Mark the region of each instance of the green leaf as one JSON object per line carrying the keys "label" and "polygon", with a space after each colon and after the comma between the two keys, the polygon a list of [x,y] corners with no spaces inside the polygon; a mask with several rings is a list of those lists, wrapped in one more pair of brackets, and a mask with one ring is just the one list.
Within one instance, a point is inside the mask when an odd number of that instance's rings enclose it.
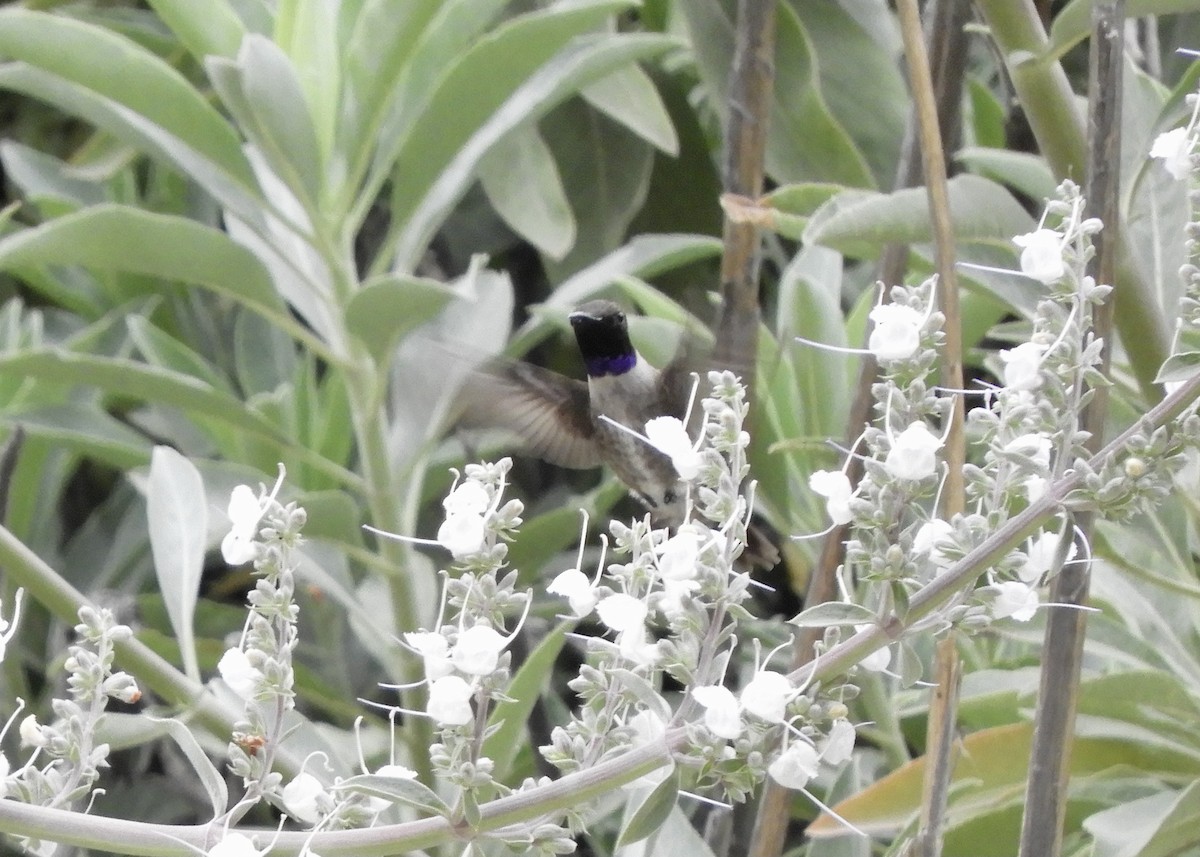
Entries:
{"label": "green leaf", "polygon": [[[243,42],[236,61],[237,88],[230,87],[234,77],[227,73],[213,75],[213,80],[231,112],[237,117],[241,126],[259,147],[274,170],[300,198],[314,202],[320,197],[323,171],[315,127],[296,69],[287,56],[273,41],[251,33]],[[227,68],[226,61],[213,61],[209,65],[211,70]]]}
{"label": "green leaf", "polygon": [[228,0],[148,0],[148,4],[158,16],[176,35],[196,60],[201,61],[208,55],[231,57],[235,56],[245,34],[245,29]]}
{"label": "green leaf", "polygon": [[630,224],[644,204],[654,161],[654,152],[649,144],[581,101],[572,99],[541,121],[542,131],[557,160],[577,226],[577,238],[569,255],[560,262],[543,259],[549,280],[560,281],[620,246],[625,238]]}
{"label": "green leaf", "polygon": [[30,436],[49,440],[57,448],[73,451],[115,468],[124,470],[147,465],[150,459],[152,445],[141,432],[135,431],[103,410],[97,404],[63,403],[3,414],[8,423],[21,425]]}
{"label": "green leaf", "polygon": [[157,446],[152,453],[146,500],[150,542],[157,580],[179,645],[185,672],[195,682],[201,681],[196,654],[193,621],[207,544],[208,506],[200,473],[188,459],[170,447]]}
{"label": "green leaf", "polygon": [[[820,78],[813,46],[795,11],[784,3],[778,7],[775,64],[775,78],[788,84],[775,86],[768,131],[766,158],[768,174],[778,182],[828,181],[851,187],[871,187],[875,184],[867,163],[849,135],[831,113],[819,87]],[[729,76],[734,49],[734,23],[727,11],[733,7],[718,0],[691,0],[676,7],[684,18],[699,71],[711,105],[727,122]]]}
{"label": "green leaf", "polygon": [[339,50],[342,41],[338,33],[340,0],[282,0],[276,13],[275,40],[291,60],[307,105],[321,163],[327,163],[332,153],[339,115],[342,78]]}
{"label": "green leaf", "polygon": [[[465,129],[466,118],[454,119],[427,112],[422,121],[429,124],[427,134],[438,132],[433,139],[423,138],[423,149],[407,146],[397,166],[402,178],[403,198],[394,199],[393,215],[402,226],[398,234],[395,270],[412,270],[438,228],[474,181],[478,164],[494,144],[513,129],[537,119],[590,82],[631,61],[656,55],[677,44],[672,38],[633,34],[593,38],[583,37],[572,42],[511,91],[489,94],[505,99],[482,123]],[[437,101],[440,109],[462,111],[462,102]],[[446,85],[449,92],[469,84],[456,78]],[[469,85],[473,91],[479,89],[480,79],[475,76]],[[480,68],[479,74],[487,78],[492,72]],[[444,118],[448,124],[444,127],[433,120]],[[457,137],[466,137],[460,145]]]}
{"label": "green leaf", "polygon": [[354,776],[344,780],[339,784],[339,788],[354,793],[362,794],[413,807],[434,816],[448,816],[450,812],[449,808],[436,793],[413,778],[369,774]]}
{"label": "green leaf", "polygon": [[[1050,27],[1050,40],[1040,61],[1051,62],[1062,56],[1072,47],[1091,33],[1091,14],[1094,0],[1072,0],[1061,9]],[[1200,0],[1126,0],[1124,14],[1128,20],[1149,16],[1200,11]]]}
{"label": "green leaf", "polygon": [[18,187],[29,201],[34,202],[46,198],[69,201],[81,207],[103,203],[106,197],[103,187],[98,183],[81,179],[71,175],[69,166],[63,161],[13,141],[2,141],[0,145],[0,153],[6,177]]}
{"label": "green leaf", "polygon": [[[927,196],[924,188],[911,188],[887,194],[847,191],[833,198],[813,215],[805,232],[804,242],[824,245],[857,258],[870,258],[887,244],[912,244],[929,243],[932,239],[932,229],[929,217]],[[1031,219],[1009,192],[996,183],[971,175],[960,175],[950,180],[948,188],[951,214],[956,240],[963,242],[985,242],[1011,246],[1011,236],[1029,231]]]}
{"label": "green leaf", "polygon": [[144,714],[139,717],[164,729],[181,749],[199,778],[202,785],[210,800],[214,818],[225,812],[228,805],[228,793],[224,776],[215,767],[195,736],[182,721],[173,718],[160,720]]}
{"label": "green leaf", "polygon": [[408,276],[385,276],[370,280],[352,297],[346,309],[345,322],[347,330],[363,342],[377,362],[384,363],[397,342],[401,341],[413,330],[436,316],[455,296],[454,290],[445,284],[431,279]]}
{"label": "green leaf", "polygon": [[631,64],[583,88],[580,94],[588,103],[667,155],[677,156],[679,152],[679,140],[669,114],[652,80],[639,66]]}
{"label": "green leaf", "polygon": [[312,342],[314,337],[292,318],[280,301],[265,268],[251,251],[232,241],[225,233],[185,218],[163,215],[118,205],[96,206],[0,239],[0,270],[23,265],[82,265],[93,269],[120,271],[206,286],[254,310],[302,341]]}
{"label": "green leaf", "polygon": [[848,626],[866,624],[874,625],[878,618],[875,612],[863,606],[847,602],[825,602],[806,609],[787,623],[803,628],[808,627],[820,628],[834,626]]}
{"label": "green leaf", "polygon": [[188,176],[228,209],[257,222],[266,204],[246,162],[233,172],[200,152],[190,143],[169,132],[141,114],[132,111],[117,101],[102,95],[85,86],[23,63],[0,64],[0,87],[23,93],[56,106],[68,113],[79,117],[114,136],[119,140],[172,166],[182,174]]}
{"label": "green leaf", "polygon": [[496,142],[480,162],[478,172],[482,187],[493,207],[509,227],[543,253],[557,260],[562,259],[575,243],[576,223],[553,155],[536,126],[521,126]]}
{"label": "green leaf", "polygon": [[809,217],[825,203],[837,194],[848,189],[841,185],[820,182],[783,185],[762,197],[762,204],[773,209],[770,228],[787,238],[798,240],[802,237]]}
{"label": "green leaf", "polygon": [[1048,165],[1041,156],[998,148],[964,147],[955,154],[955,159],[976,173],[984,177],[1010,186],[1033,199],[1039,201],[1056,197],[1057,183]]}
{"label": "green leaf", "polygon": [[1180,383],[1191,379],[1200,369],[1200,352],[1191,351],[1173,355],[1165,361],[1155,379],[1155,383],[1166,383],[1171,382]]}
{"label": "green leaf", "polygon": [[1166,790],[1154,795],[1124,802],[1107,810],[1094,814],[1083,821],[1083,827],[1093,837],[1092,857],[1168,857],[1193,851],[1200,842],[1200,781],[1195,781],[1182,790]]}
{"label": "green leaf", "polygon": [[511,701],[500,701],[489,719],[489,725],[497,728],[484,741],[482,754],[495,762],[497,780],[505,781],[512,769],[513,764],[523,747],[529,743],[527,726],[530,715],[540,696],[551,680],[556,660],[565,642],[567,633],[574,628],[575,622],[563,622],[540,640],[535,648],[525,660],[505,691]]}
{"label": "green leaf", "polygon": [[238,137],[230,125],[181,74],[154,55],[121,35],[62,16],[10,7],[0,11],[0,55],[22,61],[85,88],[146,118],[243,182],[253,181]]}
{"label": "green leaf", "polygon": [[662,827],[677,805],[680,783],[680,777],[677,768],[672,767],[668,776],[655,786],[624,823],[617,840],[618,848],[643,840],[657,831]]}

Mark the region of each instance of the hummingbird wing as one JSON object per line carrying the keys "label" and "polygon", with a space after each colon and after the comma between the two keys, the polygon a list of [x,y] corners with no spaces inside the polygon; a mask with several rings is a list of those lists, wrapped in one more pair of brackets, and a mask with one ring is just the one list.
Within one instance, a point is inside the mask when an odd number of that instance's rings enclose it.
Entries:
{"label": "hummingbird wing", "polygon": [[466,426],[507,429],[516,435],[522,447],[531,454],[562,467],[583,469],[601,466],[602,460],[590,414],[588,384],[521,362],[491,365],[474,373],[463,389],[464,408],[460,423]]}

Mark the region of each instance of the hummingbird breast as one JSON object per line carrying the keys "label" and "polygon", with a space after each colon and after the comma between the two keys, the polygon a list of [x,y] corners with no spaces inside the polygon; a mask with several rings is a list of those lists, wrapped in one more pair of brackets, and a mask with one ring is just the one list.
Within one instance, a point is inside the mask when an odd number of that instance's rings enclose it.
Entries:
{"label": "hummingbird breast", "polygon": [[683,487],[669,458],[639,438],[601,419],[602,415],[644,436],[646,422],[654,417],[666,415],[659,397],[658,373],[641,360],[634,369],[620,376],[589,379],[590,407],[595,428],[597,445],[603,458],[625,485],[638,496],[649,509],[656,524],[674,526],[682,523],[684,515]]}

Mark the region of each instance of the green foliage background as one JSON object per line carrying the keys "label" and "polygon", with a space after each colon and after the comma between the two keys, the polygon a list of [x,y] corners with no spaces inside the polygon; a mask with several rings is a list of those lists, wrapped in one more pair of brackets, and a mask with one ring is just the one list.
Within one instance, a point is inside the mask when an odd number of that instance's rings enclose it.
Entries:
{"label": "green foliage background", "polygon": [[[420,675],[390,636],[433,621],[435,560],[402,544],[366,540],[360,524],[429,536],[453,465],[496,449],[468,450],[446,430],[458,384],[473,363],[503,352],[574,372],[563,311],[596,294],[617,295],[644,311],[632,332],[643,351],[662,361],[714,286],[721,245],[720,166],[735,5],[727,0],[340,0],[152,0],[148,3],[27,1],[0,8],[0,156],[8,204],[0,215],[0,429],[14,447],[3,486],[5,527],[77,588],[128,616],[144,640],[195,680],[211,675],[227,636],[240,631],[245,580],[222,566],[216,550],[232,485],[273,481],[277,462],[286,464],[288,496],[308,508],[299,745],[326,747],[352,771],[354,699]],[[807,474],[838,459],[821,441],[844,437],[858,361],[794,344],[797,335],[841,346],[861,342],[877,257],[888,243],[908,243],[913,277],[930,272],[929,225],[921,191],[891,192],[909,110],[896,21],[884,0],[780,2],[767,168],[777,227],[766,239],[754,458],[761,506],[781,533],[817,532],[825,516],[806,488]],[[1195,495],[1182,493],[1151,519],[1101,528],[1082,702],[1066,850],[1101,855],[1198,853],[1200,840],[1200,614]],[[973,41],[951,194],[961,260],[1013,268],[1012,235],[1031,231],[1043,197],[1081,165],[1066,106],[1032,84],[1063,66],[1080,94],[1089,3],[1056,4],[1048,36],[1018,77],[1003,72],[984,32]],[[1144,157],[1155,134],[1182,122],[1198,69],[1171,51],[1200,41],[1195,2],[1129,2],[1157,31],[1156,53],[1126,65],[1122,211],[1127,247],[1119,293],[1115,423],[1126,425],[1148,406],[1176,313],[1186,195]],[[1014,854],[1040,634],[1039,621],[965,643],[964,756],[952,802],[946,854]],[[890,840],[914,824],[927,693],[868,675],[856,715],[866,742],[825,796],[859,825]],[[569,564],[581,506],[602,516],[623,493],[616,486],[524,464],[519,474],[529,520],[511,560],[530,583]],[[194,798],[171,772],[182,764],[148,732],[129,733],[100,811],[148,820],[193,821]],[[963,324],[971,366],[984,372],[997,345],[1018,336],[1038,294],[1020,278],[966,271]],[[56,690],[50,673],[74,608],[50,597],[27,614],[3,664],[1,699],[26,698],[36,712]],[[1000,44],[1019,42],[1019,2],[1005,16],[981,4]],[[790,584],[801,593],[815,558],[806,546],[788,546]],[[527,745],[501,759],[510,783],[535,773]],[[811,854],[866,853],[861,843],[794,841]],[[180,450],[204,477],[197,486],[156,445]],[[523,680],[536,689],[552,668],[545,653]],[[414,728],[406,751],[420,764],[428,738]],[[370,722],[367,748],[383,748],[384,725]],[[1,599],[9,605],[17,580],[6,574]]]}

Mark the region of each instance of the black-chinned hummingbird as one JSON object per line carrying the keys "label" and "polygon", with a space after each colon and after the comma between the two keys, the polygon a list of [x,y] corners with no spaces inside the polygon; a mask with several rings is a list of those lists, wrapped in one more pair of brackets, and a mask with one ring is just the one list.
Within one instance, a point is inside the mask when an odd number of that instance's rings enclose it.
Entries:
{"label": "black-chinned hummingbird", "polygon": [[612,422],[644,435],[647,421],[660,416],[685,417],[693,381],[685,361],[678,358],[660,372],[636,351],[630,339],[626,314],[615,302],[595,299],[578,307],[568,316],[588,375],[585,383],[519,361],[485,371],[467,385],[467,422],[505,428],[517,433],[530,453],[550,462],[567,468],[592,468],[606,463],[650,512],[655,525],[675,527],[683,522],[685,514],[685,491],[670,458]]}

